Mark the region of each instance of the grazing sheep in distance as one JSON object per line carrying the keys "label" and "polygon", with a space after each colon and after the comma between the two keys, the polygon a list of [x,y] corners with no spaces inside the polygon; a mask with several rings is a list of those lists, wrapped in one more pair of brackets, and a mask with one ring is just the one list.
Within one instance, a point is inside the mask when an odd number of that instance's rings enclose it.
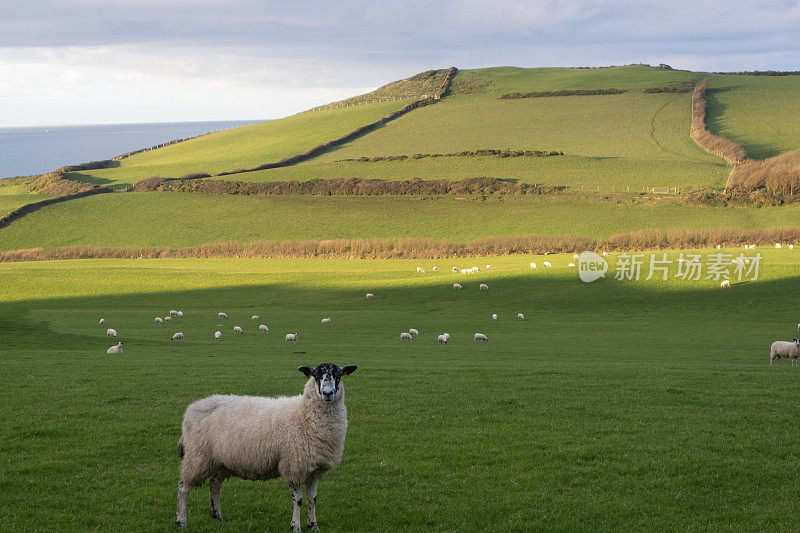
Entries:
{"label": "grazing sheep in distance", "polygon": [[166,316],[165,318],[164,316],[164,322],[171,323],[173,320],[174,319],[170,316]]}
{"label": "grazing sheep in distance", "polygon": [[259,326],[259,330],[265,333],[269,333],[269,329],[266,325],[262,324],[260,325]]}
{"label": "grazing sheep in distance", "polygon": [[123,353],[122,344],[121,342],[118,342],[118,344],[107,349],[107,354],[121,354]]}
{"label": "grazing sheep in distance", "polygon": [[116,330],[115,330],[111,328],[107,329],[106,335],[112,337],[116,337],[117,335],[117,334]]}
{"label": "grazing sheep in distance", "polygon": [[170,310],[169,313],[170,316],[176,316],[178,315],[178,311],[176,310]]}
{"label": "grazing sheep in distance", "polygon": [[536,262],[531,262],[530,265],[530,269],[536,269],[538,266]]}
{"label": "grazing sheep in distance", "polygon": [[518,319],[519,320],[524,321],[525,319],[523,313],[518,313],[517,317]]}
{"label": "grazing sheep in distance", "polygon": [[285,336],[285,341],[292,341],[296,342],[298,339],[298,333],[293,333],[295,334],[289,333],[288,332]]}
{"label": "grazing sheep in distance", "polygon": [[776,341],[772,343],[770,353],[770,367],[774,363],[772,362],[777,360],[777,364],[781,358],[790,358],[792,361],[792,366],[796,366],[798,357],[800,356],[800,339],[793,339],[794,342]]}
{"label": "grazing sheep in distance", "polygon": [[602,255],[605,257],[606,257],[610,254],[609,253],[605,251],[601,253],[603,254]]}
{"label": "grazing sheep in distance", "polygon": [[222,319],[226,319],[228,318],[227,314],[223,312],[219,312],[218,315],[219,318]]}
{"label": "grazing sheep in distance", "polygon": [[437,266],[434,266],[432,270],[435,272],[438,270]]}
{"label": "grazing sheep in distance", "polygon": [[312,368],[302,366],[298,368],[308,379],[300,396],[276,398],[214,395],[188,405],[182,424],[182,434],[178,442],[178,453],[182,459],[178,487],[176,522],[181,527],[187,527],[187,502],[190,491],[209,479],[212,518],[222,520],[220,505],[221,487],[226,477],[235,476],[251,480],[265,480],[281,477],[290,487],[293,504],[293,512],[290,526],[293,533],[301,533],[300,514],[304,484],[308,506],[308,528],[318,530],[315,507],[318,480],[341,462],[347,427],[344,386],[340,381],[358,368],[353,365],[341,367],[328,363]]}
{"label": "grazing sheep in distance", "polygon": [[453,289],[456,290],[461,290],[464,288],[458,283],[454,283],[453,285]]}
{"label": "grazing sheep in distance", "polygon": [[413,340],[413,338],[411,334],[407,332],[402,332],[400,335],[400,339],[402,340],[406,339],[409,340]]}
{"label": "grazing sheep in distance", "polygon": [[482,290],[489,290],[488,285],[482,283],[479,285],[479,289]]}
{"label": "grazing sheep in distance", "polygon": [[184,334],[181,332],[177,332],[172,336],[171,340],[175,341],[176,340],[183,340],[184,338]]}
{"label": "grazing sheep in distance", "polygon": [[776,243],[775,246],[776,249],[782,248],[782,245],[780,243]]}
{"label": "grazing sheep in distance", "polygon": [[241,327],[237,325],[233,327],[233,332],[236,333],[243,334],[243,331]]}
{"label": "grazing sheep in distance", "polygon": [[416,266],[416,271],[419,273],[425,273],[425,272],[424,268],[418,266],[417,268]]}
{"label": "grazing sheep in distance", "polygon": [[184,317],[183,316],[183,312],[182,311],[178,311],[177,313],[177,317],[180,318]]}
{"label": "grazing sheep in distance", "polygon": [[419,334],[418,330],[413,328],[412,327],[409,331],[409,334],[416,336],[420,335]]}
{"label": "grazing sheep in distance", "polygon": [[367,293],[366,295],[366,299],[369,300],[375,299],[374,298],[374,294],[370,293]]}
{"label": "grazing sheep in distance", "polygon": [[252,315],[251,318],[252,320],[256,320],[260,319],[260,316],[258,315]]}
{"label": "grazing sheep in distance", "polygon": [[575,259],[579,259],[580,256],[577,254],[573,254],[573,258]]}
{"label": "grazing sheep in distance", "polygon": [[798,331],[800,331],[800,323],[798,323]]}
{"label": "grazing sheep in distance", "polygon": [[453,268],[452,266],[452,271],[457,272],[459,272],[459,268],[454,266]]}
{"label": "grazing sheep in distance", "polygon": [[489,270],[493,269],[493,265],[487,264],[486,267],[487,270]]}
{"label": "grazing sheep in distance", "polygon": [[221,331],[215,331],[214,336],[215,340],[219,340],[221,337]]}
{"label": "grazing sheep in distance", "polygon": [[475,333],[474,338],[474,342],[475,342],[479,340],[484,341],[488,341],[488,340],[487,336],[481,333]]}
{"label": "grazing sheep in distance", "polygon": [[794,248],[793,244],[791,244],[787,247],[790,249],[793,249]]}
{"label": "grazing sheep in distance", "polygon": [[449,335],[447,334],[441,334],[439,335],[438,335],[437,339],[440,344],[447,344],[447,343],[449,340]]}
{"label": "grazing sheep in distance", "polygon": [[566,266],[571,267],[575,267],[575,264],[571,262]]}
{"label": "grazing sheep in distance", "polygon": [[322,319],[321,318],[321,323],[329,323],[331,322],[331,318],[330,317],[326,317]]}
{"label": "grazing sheep in distance", "polygon": [[101,318],[99,321],[98,325],[100,325],[104,324],[105,321],[104,318]]}
{"label": "grazing sheep in distance", "polygon": [[549,268],[553,265],[550,262],[546,261],[542,263],[544,264],[543,265],[548,268]]}
{"label": "grazing sheep in distance", "polygon": [[495,313],[491,315],[491,318],[494,320],[498,320],[498,315]]}
{"label": "grazing sheep in distance", "polygon": [[155,317],[154,322],[154,323],[159,324],[163,324],[163,319],[160,317]]}
{"label": "grazing sheep in distance", "polygon": [[729,288],[731,285],[731,281],[729,280],[725,280],[720,283],[721,288]]}

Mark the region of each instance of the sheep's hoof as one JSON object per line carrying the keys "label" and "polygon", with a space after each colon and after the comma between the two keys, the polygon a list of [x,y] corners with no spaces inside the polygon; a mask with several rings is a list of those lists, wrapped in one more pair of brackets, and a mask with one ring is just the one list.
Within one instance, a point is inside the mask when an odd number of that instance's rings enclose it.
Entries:
{"label": "sheep's hoof", "polygon": [[223,519],[220,512],[215,511],[211,511],[210,515],[212,519],[220,521],[224,520]]}
{"label": "sheep's hoof", "polygon": [[292,533],[301,533],[301,527],[299,523],[291,523],[290,526]]}
{"label": "sheep's hoof", "polygon": [[175,522],[178,526],[182,528],[186,528],[187,526],[187,522],[184,520],[176,519]]}
{"label": "sheep's hoof", "polygon": [[307,523],[307,528],[314,531],[319,531],[319,527],[317,523],[318,522],[311,522]]}

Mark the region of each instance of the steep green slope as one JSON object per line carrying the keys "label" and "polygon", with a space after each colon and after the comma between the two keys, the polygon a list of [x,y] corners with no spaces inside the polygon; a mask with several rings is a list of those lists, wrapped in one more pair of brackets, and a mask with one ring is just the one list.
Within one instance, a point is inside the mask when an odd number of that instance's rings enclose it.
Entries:
{"label": "steep green slope", "polygon": [[797,225],[800,204],[782,207],[751,209],[688,207],[673,201],[644,204],[619,205],[615,202],[571,196],[491,198],[487,200],[426,197],[281,196],[277,197],[169,193],[133,193],[97,195],[47,207],[30,214],[0,230],[0,250],[40,247],[83,245],[122,246],[161,246],[178,247],[219,241],[288,240],[350,238],[429,237],[463,242],[473,238],[504,235],[539,234],[559,235],[575,234],[597,237],[650,228],[662,229],[726,227],[753,228]]}
{"label": "steep green slope", "polygon": [[117,166],[113,168],[72,173],[71,178],[100,184],[119,183],[132,183],[151,176],[178,177],[189,173],[204,172],[212,174],[242,168],[249,168],[265,163],[275,162],[283,157],[302,152],[314,146],[340,136],[363,125],[374,121],[400,108],[410,101],[404,100],[311,112],[214,133],[158,149],[137,154],[119,161]]}

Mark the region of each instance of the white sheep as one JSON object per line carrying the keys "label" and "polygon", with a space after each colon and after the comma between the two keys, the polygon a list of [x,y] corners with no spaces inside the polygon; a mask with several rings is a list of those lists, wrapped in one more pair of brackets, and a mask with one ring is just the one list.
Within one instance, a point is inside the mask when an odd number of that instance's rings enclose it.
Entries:
{"label": "white sheep", "polygon": [[778,249],[782,248],[782,245],[780,243],[776,243],[775,246],[776,249]]}
{"label": "white sheep", "polygon": [[479,340],[484,341],[488,341],[488,340],[487,336],[481,333],[475,333],[474,336],[474,342],[478,341]]}
{"label": "white sheep", "polygon": [[453,285],[453,289],[456,290],[461,290],[464,288],[458,283],[454,283]]}
{"label": "white sheep", "polygon": [[573,254],[573,258],[575,259],[579,259],[580,256],[577,254]]}
{"label": "white sheep", "polygon": [[530,269],[534,269],[538,268],[538,266],[536,262],[531,262],[530,265]]}
{"label": "white sheep", "polygon": [[163,319],[160,317],[155,317],[154,322],[154,323],[159,324],[163,324]]}
{"label": "white sheep", "polygon": [[790,249],[793,249],[794,248],[793,244],[791,244],[787,247]]}
{"label": "white sheep", "polygon": [[487,264],[486,267],[487,270],[489,270],[493,269],[493,265]]}
{"label": "white sheep", "polygon": [[771,344],[770,357],[770,366],[772,366],[774,360],[779,363],[780,358],[790,358],[792,361],[792,366],[796,366],[798,357],[800,354],[800,339],[793,339],[794,342],[776,341]]}
{"label": "white sheep", "polygon": [[252,320],[256,320],[260,319],[260,316],[258,315],[252,315],[251,318]]}
{"label": "white sheep", "polygon": [[100,325],[104,324],[105,321],[104,318],[101,318],[99,321],[98,325]]}
{"label": "white sheep", "polygon": [[720,285],[721,288],[729,288],[731,285],[731,281],[727,279],[725,280],[723,280]]}
{"label": "white sheep", "polygon": [[370,300],[374,299],[375,295],[371,293],[367,293],[366,295],[366,299],[369,300]]}
{"label": "white sheep", "polygon": [[298,339],[298,333],[293,333],[295,334],[289,333],[288,332],[285,336],[285,341],[292,341],[296,342]]}
{"label": "white sheep", "polygon": [[176,310],[170,310],[169,313],[170,316],[178,316],[178,311]]}
{"label": "white sheep", "polygon": [[403,340],[407,339],[408,340],[413,340],[413,338],[411,334],[407,332],[402,332],[400,335],[400,339]]}
{"label": "white sheep", "polygon": [[552,264],[550,262],[546,261],[544,263],[543,261],[543,266],[547,267],[548,268],[552,267]]}
{"label": "white sheep", "polygon": [[171,316],[168,316],[164,317],[164,322],[169,323],[170,323],[174,320],[173,319]]}
{"label": "white sheep", "polygon": [[417,329],[412,328],[410,329],[409,330],[409,334],[416,336],[420,335]]}
{"label": "white sheep", "polygon": [[228,317],[228,315],[227,314],[223,312],[219,312],[218,315],[219,318],[222,319],[227,319]]}
{"label": "white sheep", "polygon": [[431,269],[435,272],[438,270],[437,266],[433,266],[433,269]]}
{"label": "white sheep", "polygon": [[609,253],[605,251],[601,253],[603,254],[602,255],[605,257],[606,257],[610,254]]}
{"label": "white sheep", "polygon": [[575,264],[571,262],[566,266],[571,267],[575,267]]}
{"label": "white sheep", "polygon": [[331,322],[331,318],[330,317],[326,317],[322,319],[321,318],[321,323],[329,323]]}
{"label": "white sheep", "polygon": [[447,334],[441,334],[439,335],[438,335],[437,339],[440,344],[447,344],[449,337]]}
{"label": "white sheep", "polygon": [[798,330],[800,333],[800,323],[798,323]]}
{"label": "white sheep", "polygon": [[117,333],[115,329],[110,328],[106,330],[106,335],[112,337],[117,337]]}
{"label": "white sheep", "polygon": [[122,346],[122,342],[118,342],[118,344],[107,349],[107,354],[122,354],[123,352]]}
{"label": "white sheep", "polygon": [[233,327],[233,332],[236,333],[243,334],[243,331],[241,327],[237,325]]}
{"label": "white sheep", "polygon": [[178,332],[174,334],[173,335],[171,338],[172,341],[178,340],[182,340],[184,339],[184,335],[182,332]]}
{"label": "white sheep", "polygon": [[264,333],[269,333],[269,329],[266,325],[262,324],[260,325],[259,326],[259,330],[263,332]]}
{"label": "white sheep", "polygon": [[183,316],[183,312],[182,311],[178,311],[177,313],[177,317],[180,318],[184,317]]}
{"label": "white sheep", "polygon": [[425,271],[423,267],[418,267],[420,266],[416,267],[416,272],[421,273],[425,273]]}
{"label": "white sheep", "polygon": [[479,286],[479,290],[488,290],[489,288],[487,284],[481,283]]}
{"label": "white sheep", "polygon": [[308,528],[318,530],[315,507],[318,480],[341,462],[347,427],[347,412],[344,401],[345,393],[342,378],[354,372],[357,367],[322,364],[313,369],[303,366],[297,369],[308,377],[301,396],[275,398],[215,395],[195,402],[188,406],[182,424],[182,433],[177,446],[181,461],[177,503],[176,523],[182,527],[187,526],[187,501],[191,489],[199,487],[209,478],[211,517],[222,520],[220,503],[221,487],[226,477],[234,476],[250,480],[266,480],[280,477],[290,486],[293,503],[293,512],[290,526],[293,533],[301,533],[300,515],[304,484],[308,509]]}
{"label": "white sheep", "polygon": [[495,313],[491,315],[491,318],[494,320],[498,320],[498,315]]}
{"label": "white sheep", "polygon": [[215,330],[214,335],[215,340],[219,340],[220,339],[222,335],[221,331],[216,331]]}
{"label": "white sheep", "polygon": [[524,321],[525,319],[524,314],[519,312],[517,316],[518,320]]}

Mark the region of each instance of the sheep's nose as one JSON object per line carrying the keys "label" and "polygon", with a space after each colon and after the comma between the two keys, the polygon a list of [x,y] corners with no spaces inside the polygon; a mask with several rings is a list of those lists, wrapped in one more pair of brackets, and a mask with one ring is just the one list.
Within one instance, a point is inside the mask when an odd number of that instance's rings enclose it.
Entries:
{"label": "sheep's nose", "polygon": [[329,391],[325,390],[327,391],[323,391],[323,398],[327,401],[332,400],[334,395],[334,393],[333,391]]}

